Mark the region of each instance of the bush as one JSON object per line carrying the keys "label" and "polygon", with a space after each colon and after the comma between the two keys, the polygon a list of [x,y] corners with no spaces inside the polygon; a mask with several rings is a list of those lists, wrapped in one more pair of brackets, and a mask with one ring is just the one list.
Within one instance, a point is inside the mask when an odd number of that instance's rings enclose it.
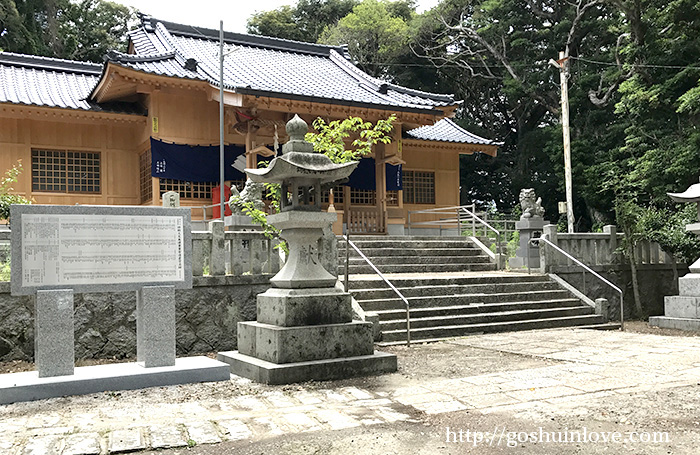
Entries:
{"label": "bush", "polygon": [[32,202],[22,196],[10,193],[13,189],[12,184],[16,183],[19,175],[22,171],[22,165],[20,160],[18,163],[8,170],[0,181],[0,220],[10,220],[10,206],[13,204],[29,204]]}

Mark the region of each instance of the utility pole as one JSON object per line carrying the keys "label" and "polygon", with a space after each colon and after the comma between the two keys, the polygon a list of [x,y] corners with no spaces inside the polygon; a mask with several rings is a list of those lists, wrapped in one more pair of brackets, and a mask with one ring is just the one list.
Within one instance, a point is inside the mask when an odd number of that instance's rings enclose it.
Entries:
{"label": "utility pole", "polygon": [[219,161],[220,171],[219,188],[220,218],[223,222],[225,217],[224,185],[225,171],[224,172],[225,161],[224,157],[225,153],[224,138],[224,91],[223,82],[224,46],[224,41],[223,20],[220,21],[219,48],[219,79],[220,91],[219,119],[220,141],[220,152]]}
{"label": "utility pole", "polygon": [[568,90],[568,79],[569,75],[568,64],[568,58],[563,51],[559,53],[559,60],[550,59],[549,63],[560,70],[561,102],[562,127],[563,131],[564,161],[566,201],[567,217],[568,233],[574,233],[574,228],[573,199],[572,192],[571,158],[570,145],[569,111]]}

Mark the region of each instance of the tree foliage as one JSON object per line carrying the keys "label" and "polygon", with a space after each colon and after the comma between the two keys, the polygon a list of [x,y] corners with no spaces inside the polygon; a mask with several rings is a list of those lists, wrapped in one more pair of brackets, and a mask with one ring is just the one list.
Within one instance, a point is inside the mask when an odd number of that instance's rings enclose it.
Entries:
{"label": "tree foliage", "polygon": [[125,50],[127,39],[127,32],[135,19],[133,11],[129,8],[114,2],[102,0],[0,0],[0,46],[4,51],[32,54],[60,58],[101,62],[104,54],[110,49]]}
{"label": "tree foliage", "polygon": [[[390,133],[397,116],[393,115],[386,119],[381,119],[374,125],[358,117],[348,117],[347,119],[328,122],[319,117],[314,120],[313,126],[316,131],[307,133],[305,139],[312,143],[316,152],[323,153],[330,158],[333,163],[339,164],[359,159],[371,153],[373,146],[380,143],[387,144],[391,142]],[[350,142],[352,147],[348,149],[348,141],[353,136],[357,137]]]}
{"label": "tree foliage", "polygon": [[336,25],[326,28],[319,39],[322,43],[335,45],[346,44],[355,64],[367,73],[376,77],[387,77],[392,71],[386,67],[405,51],[408,42],[409,34],[409,22],[415,9],[413,1],[409,0],[394,2],[375,0],[365,0],[352,9],[351,13],[340,19]]}
{"label": "tree foliage", "polygon": [[12,204],[30,204],[31,201],[19,195],[13,194],[13,184],[17,182],[18,178],[22,171],[22,165],[20,160],[13,167],[7,170],[2,178],[0,178],[0,220],[10,220],[10,208]]}
{"label": "tree foliage", "polygon": [[295,6],[286,5],[273,10],[256,13],[247,20],[247,29],[248,33],[307,42],[317,42],[325,28],[335,25],[339,20],[347,15],[358,4],[360,0],[299,0]]}

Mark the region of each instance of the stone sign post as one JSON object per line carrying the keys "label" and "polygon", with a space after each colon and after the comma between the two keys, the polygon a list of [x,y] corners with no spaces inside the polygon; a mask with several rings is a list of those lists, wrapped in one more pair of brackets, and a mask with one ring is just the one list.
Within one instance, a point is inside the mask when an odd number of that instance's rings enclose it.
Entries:
{"label": "stone sign post", "polygon": [[[11,291],[13,295],[32,295],[35,300],[35,377],[24,374],[0,375],[0,403],[106,390],[114,390],[182,383],[183,376],[176,365],[175,340],[175,288],[188,289],[192,287],[190,212],[187,208],[12,205],[11,210],[11,236],[12,250]],[[122,372],[113,372],[104,366],[90,367],[75,376],[74,355],[73,292],[111,292],[136,290],[137,369],[168,368],[149,375],[139,371],[129,372],[129,364],[121,364]],[[204,375],[203,380],[227,379],[220,371],[212,375]],[[47,384],[41,382],[42,377],[52,379]]]}
{"label": "stone sign post", "polygon": [[536,198],[534,189],[523,189],[520,193],[520,201],[522,210],[522,214],[519,221],[517,221],[515,226],[520,234],[519,244],[515,256],[508,261],[511,268],[518,268],[527,267],[536,269],[540,267],[540,255],[539,248],[534,247],[530,244],[530,240],[537,237],[540,237],[543,233],[544,226],[549,224],[549,221],[543,220],[544,210],[541,205],[541,198]]}
{"label": "stone sign post", "polygon": [[[664,316],[654,316],[649,318],[649,325],[665,328],[700,331],[700,258],[689,266],[690,273],[679,279],[679,296],[665,296],[665,307]],[[684,193],[668,193],[669,197],[676,202],[687,203],[696,203],[698,207],[698,222],[686,225],[686,230],[700,236],[700,184],[693,184]]]}
{"label": "stone sign post", "polygon": [[282,187],[281,213],[268,216],[268,222],[280,229],[282,238],[288,242],[289,254],[285,265],[271,280],[272,288],[257,297],[257,321],[238,323],[238,351],[219,353],[218,358],[230,364],[232,373],[265,383],[279,384],[313,380],[323,380],[394,371],[397,367],[395,356],[374,351],[372,323],[352,320],[352,297],[337,284],[337,275],[325,269],[319,257],[319,244],[324,228],[328,228],[337,218],[337,214],[321,212],[322,189],[348,177],[358,163],[333,164],[327,156],[313,152],[313,145],[303,139],[309,126],[296,115],[286,126],[290,139],[282,148],[283,155],[274,159],[266,169],[245,169],[252,182],[279,183]]}

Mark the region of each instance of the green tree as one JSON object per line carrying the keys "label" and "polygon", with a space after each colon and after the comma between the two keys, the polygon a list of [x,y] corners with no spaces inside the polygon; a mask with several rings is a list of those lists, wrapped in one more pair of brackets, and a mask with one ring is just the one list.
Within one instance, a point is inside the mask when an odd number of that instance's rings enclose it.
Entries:
{"label": "green tree", "polygon": [[[0,43],[5,51],[24,53],[61,58],[86,60],[101,62],[104,54],[111,49],[125,50],[127,39],[126,33],[136,18],[131,9],[116,3],[102,0],[82,0],[74,2],[67,0],[0,0],[0,20],[5,13],[9,19],[4,28],[4,33],[0,38]],[[21,26],[16,23],[17,15],[21,21]]]}
{"label": "green tree", "polygon": [[247,20],[247,29],[248,33],[307,42],[317,42],[321,34],[326,27],[334,25],[343,17],[352,11],[353,7],[358,4],[360,0],[299,0],[295,6],[286,5],[273,10],[256,13]]}
{"label": "green tree", "polygon": [[5,50],[16,50],[27,49],[29,46],[29,42],[28,32],[24,26],[22,19],[13,0],[0,0],[0,51]]}
{"label": "green tree", "polygon": [[[356,65],[364,71],[376,77],[387,77],[390,73],[386,64],[396,60],[407,47],[409,35],[409,27],[407,21],[403,15],[413,2],[394,2],[404,4],[403,8],[391,2],[374,0],[364,0],[361,4],[357,5],[352,12],[338,21],[337,25],[328,27],[320,37],[319,42],[336,45],[347,44],[349,52]],[[398,16],[392,15],[392,12],[402,14]]]}
{"label": "green tree", "polygon": [[117,3],[101,0],[82,0],[77,3],[72,3],[65,10],[59,22],[59,32],[62,42],[61,58],[101,62],[103,57],[109,50],[116,49],[125,50],[128,40],[127,33],[135,18],[133,11],[127,7]]}

